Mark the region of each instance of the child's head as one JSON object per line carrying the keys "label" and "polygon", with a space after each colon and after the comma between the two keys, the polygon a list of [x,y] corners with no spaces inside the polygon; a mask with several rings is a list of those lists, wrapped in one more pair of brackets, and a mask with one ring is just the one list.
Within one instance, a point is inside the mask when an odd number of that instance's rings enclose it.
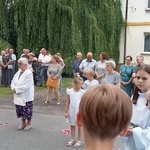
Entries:
{"label": "child's head", "polygon": [[150,65],[147,65],[145,64],[141,66],[137,69],[136,74],[136,85],[133,95],[133,97],[132,101],[135,105],[136,103],[139,95],[138,91],[140,90],[140,92],[144,93],[145,91],[146,93],[150,86]]}
{"label": "child's head", "polygon": [[95,73],[93,69],[88,69],[86,73],[86,75],[87,79],[91,79],[94,78]]}
{"label": "child's head", "polygon": [[141,67],[137,70],[136,74],[137,86],[142,92],[146,92],[147,90],[150,86],[150,65],[146,65],[147,64],[140,66]]}
{"label": "child's head", "polygon": [[83,84],[83,80],[77,72],[74,76],[74,80],[73,81],[74,87],[76,87],[81,88]]}
{"label": "child's head", "polygon": [[129,97],[124,91],[113,85],[109,84],[102,84],[99,86],[95,86],[86,91],[82,98],[79,108],[79,114],[81,117],[82,122],[84,130],[93,138],[98,138],[102,140],[111,139],[115,138],[120,132],[126,129],[128,125],[131,118],[132,112],[132,105]]}

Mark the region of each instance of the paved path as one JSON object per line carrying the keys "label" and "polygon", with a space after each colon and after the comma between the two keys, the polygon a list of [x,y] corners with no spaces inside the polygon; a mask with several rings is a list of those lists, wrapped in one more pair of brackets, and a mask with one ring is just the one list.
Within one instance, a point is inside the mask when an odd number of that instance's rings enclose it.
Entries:
{"label": "paved path", "polygon": [[[20,123],[20,119],[17,118],[14,109],[4,109],[0,108],[0,150],[72,150],[76,148],[68,148],[66,145],[67,141],[70,139],[70,135],[65,135],[60,132],[60,130],[69,128],[69,126],[65,123],[65,119],[63,116],[59,115],[53,115],[38,113],[34,113],[33,115],[32,126],[33,126],[31,130],[27,131],[17,131],[17,127],[18,127]],[[123,147],[121,143],[117,140],[115,144],[115,147],[117,147],[123,150]],[[80,148],[77,148],[77,150],[83,150],[84,146],[83,144]]]}

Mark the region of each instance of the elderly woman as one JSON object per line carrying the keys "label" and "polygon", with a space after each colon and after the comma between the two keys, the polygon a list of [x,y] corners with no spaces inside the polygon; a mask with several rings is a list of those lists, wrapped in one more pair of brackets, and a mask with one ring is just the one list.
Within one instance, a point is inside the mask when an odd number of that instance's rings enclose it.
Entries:
{"label": "elderly woman", "polygon": [[59,76],[61,75],[62,69],[61,65],[59,63],[60,59],[59,61],[59,56],[55,55],[53,55],[51,61],[52,65],[51,63],[50,66],[48,68],[47,72],[47,76],[53,79],[58,79],[57,82],[56,86],[54,87],[47,87],[47,98],[45,102],[42,104],[46,104],[49,103],[53,89],[54,91],[56,96],[57,102],[57,106],[61,105],[60,104],[60,99],[59,84],[60,86]]}
{"label": "elderly woman", "polygon": [[108,83],[113,84],[119,87],[120,87],[120,77],[119,73],[114,70],[116,66],[116,65],[115,61],[111,60],[107,61],[106,62],[106,71],[101,81],[103,83]]}
{"label": "elderly woman", "polygon": [[33,107],[34,93],[34,88],[33,77],[32,73],[28,68],[28,62],[27,58],[20,58],[18,61],[19,70],[18,71],[14,76],[12,81],[11,84],[11,88],[14,93],[14,103],[16,103],[17,99],[20,99],[21,102],[22,98],[25,102],[25,106],[16,104],[16,109],[17,117],[22,119],[22,123],[18,128],[18,130],[22,130],[26,131],[30,129],[31,129],[31,125],[32,111]]}

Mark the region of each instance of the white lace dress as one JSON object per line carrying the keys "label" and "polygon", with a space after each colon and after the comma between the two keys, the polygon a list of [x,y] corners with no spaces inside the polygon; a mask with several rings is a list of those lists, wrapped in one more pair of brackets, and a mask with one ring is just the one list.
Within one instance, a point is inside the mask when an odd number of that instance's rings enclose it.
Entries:
{"label": "white lace dress", "polygon": [[69,96],[70,96],[70,101],[69,110],[68,114],[69,112],[69,117],[67,119],[67,123],[71,124],[69,125],[74,125],[75,127],[76,123],[76,117],[79,107],[80,102],[82,97],[85,92],[83,89],[81,89],[77,92],[74,92],[73,88],[69,89],[66,90],[66,91]]}

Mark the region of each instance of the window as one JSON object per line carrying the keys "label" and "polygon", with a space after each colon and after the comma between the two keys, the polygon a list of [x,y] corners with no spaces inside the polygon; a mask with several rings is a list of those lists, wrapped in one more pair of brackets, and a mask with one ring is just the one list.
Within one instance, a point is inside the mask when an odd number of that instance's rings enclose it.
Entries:
{"label": "window", "polygon": [[150,52],[150,33],[145,33],[145,37],[144,48],[144,52]]}
{"label": "window", "polygon": [[148,8],[150,8],[150,0],[148,0]]}

